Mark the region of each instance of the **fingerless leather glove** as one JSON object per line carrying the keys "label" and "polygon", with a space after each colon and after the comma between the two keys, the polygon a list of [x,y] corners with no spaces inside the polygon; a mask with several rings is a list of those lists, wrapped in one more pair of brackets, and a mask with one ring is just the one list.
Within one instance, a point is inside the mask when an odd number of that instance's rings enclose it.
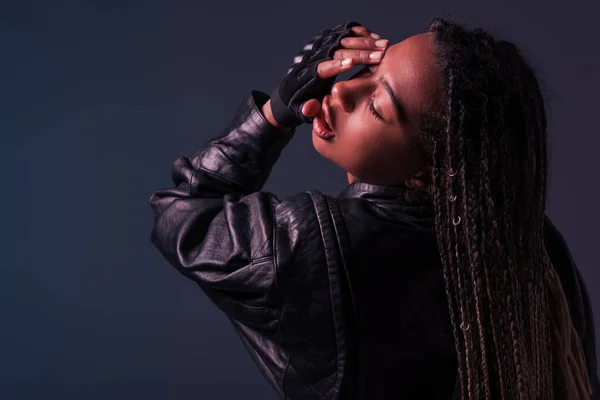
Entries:
{"label": "fingerless leather glove", "polygon": [[271,94],[271,107],[275,120],[283,126],[295,127],[304,123],[311,123],[313,119],[303,115],[301,110],[304,103],[312,98],[321,101],[330,91],[335,81],[335,77],[324,79],[320,78],[317,73],[317,67],[319,63],[333,58],[333,53],[341,47],[340,43],[343,38],[355,35],[351,28],[361,24],[351,21],[319,33],[298,52],[286,74],[281,78],[276,88]]}

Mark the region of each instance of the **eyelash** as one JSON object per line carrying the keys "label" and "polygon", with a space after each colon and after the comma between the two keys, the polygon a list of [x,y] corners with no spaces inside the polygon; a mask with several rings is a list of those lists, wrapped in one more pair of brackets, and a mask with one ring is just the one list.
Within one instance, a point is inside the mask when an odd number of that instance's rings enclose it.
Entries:
{"label": "eyelash", "polygon": [[378,120],[383,121],[383,117],[378,113],[374,106],[373,99],[372,97],[370,100],[369,106],[369,110],[373,117]]}
{"label": "eyelash", "polygon": [[[373,117],[378,120],[380,121],[384,121],[384,119],[377,111],[374,106],[374,97],[371,97],[369,104],[369,110]],[[357,77],[361,77],[367,73],[370,74],[372,73],[369,66],[365,66],[365,67],[351,78],[352,79],[356,78]]]}

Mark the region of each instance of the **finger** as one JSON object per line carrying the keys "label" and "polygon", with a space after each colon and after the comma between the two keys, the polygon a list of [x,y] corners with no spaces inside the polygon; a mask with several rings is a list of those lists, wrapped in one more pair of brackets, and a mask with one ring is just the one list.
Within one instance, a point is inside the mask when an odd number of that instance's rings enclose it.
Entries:
{"label": "finger", "polygon": [[343,49],[365,49],[380,50],[384,49],[389,45],[389,41],[385,39],[376,39],[369,37],[364,37],[347,37],[342,39],[340,43]]}
{"label": "finger", "polygon": [[379,39],[382,37],[381,36],[373,32],[367,28],[361,25],[350,28],[352,31],[359,36],[362,36],[371,37],[375,39]]}
{"label": "finger", "polygon": [[320,78],[325,79],[331,78],[340,74],[352,68],[355,64],[352,58],[347,58],[343,60],[330,60],[319,63],[317,67],[317,73]]}
{"label": "finger", "polygon": [[304,103],[302,107],[302,112],[305,116],[310,117],[315,117],[319,112],[321,108],[321,103],[316,99],[311,99]]}
{"label": "finger", "polygon": [[354,64],[376,64],[380,62],[383,56],[383,51],[379,50],[374,51],[370,50],[353,50],[341,49],[334,52],[333,57],[334,60],[342,60],[347,58],[351,58]]}

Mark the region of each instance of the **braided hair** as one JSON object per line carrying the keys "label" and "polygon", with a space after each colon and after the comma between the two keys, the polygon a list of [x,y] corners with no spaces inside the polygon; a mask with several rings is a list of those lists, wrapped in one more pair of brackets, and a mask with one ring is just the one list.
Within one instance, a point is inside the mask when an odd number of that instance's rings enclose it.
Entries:
{"label": "braided hair", "polygon": [[434,36],[436,55],[443,79],[443,94],[436,106],[428,110],[422,121],[422,138],[432,169],[432,184],[429,189],[436,212],[435,230],[442,263],[452,325],[459,362],[462,399],[589,399],[591,388],[580,341],[571,321],[566,299],[560,281],[545,249],[543,237],[547,180],[546,119],[542,95],[534,71],[528,66],[517,47],[509,42],[496,40],[483,29],[469,30],[439,17],[432,21],[426,30]]}

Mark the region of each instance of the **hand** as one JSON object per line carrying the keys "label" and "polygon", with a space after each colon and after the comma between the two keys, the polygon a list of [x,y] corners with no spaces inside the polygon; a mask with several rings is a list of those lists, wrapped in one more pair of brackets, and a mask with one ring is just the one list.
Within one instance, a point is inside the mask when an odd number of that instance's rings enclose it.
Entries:
{"label": "hand", "polygon": [[[334,77],[348,70],[356,65],[370,65],[377,64],[381,61],[383,54],[390,42],[385,39],[381,39],[379,35],[373,33],[368,29],[362,26],[357,26],[352,28],[353,32],[357,33],[357,37],[347,37],[341,40],[341,46],[343,47],[335,52],[332,60],[324,61],[318,64],[317,68],[318,76],[322,79],[326,79]],[[302,112],[306,117],[313,118],[318,114],[321,108],[321,99],[310,99],[303,104],[302,108]]]}
{"label": "hand", "polygon": [[[308,123],[313,122],[309,116],[315,116],[312,112],[316,107],[315,102],[308,106],[308,110],[304,109],[305,103],[312,99],[319,103],[325,95],[329,93],[337,75],[349,69],[356,64],[376,64],[380,62],[383,51],[388,44],[387,40],[378,42],[379,36],[355,22],[349,22],[321,32],[298,53],[292,66],[280,81],[276,89],[272,92],[269,104],[264,106],[271,109],[273,118],[279,126],[292,127],[298,126],[304,122]],[[372,53],[379,56],[374,58],[369,57]]]}

